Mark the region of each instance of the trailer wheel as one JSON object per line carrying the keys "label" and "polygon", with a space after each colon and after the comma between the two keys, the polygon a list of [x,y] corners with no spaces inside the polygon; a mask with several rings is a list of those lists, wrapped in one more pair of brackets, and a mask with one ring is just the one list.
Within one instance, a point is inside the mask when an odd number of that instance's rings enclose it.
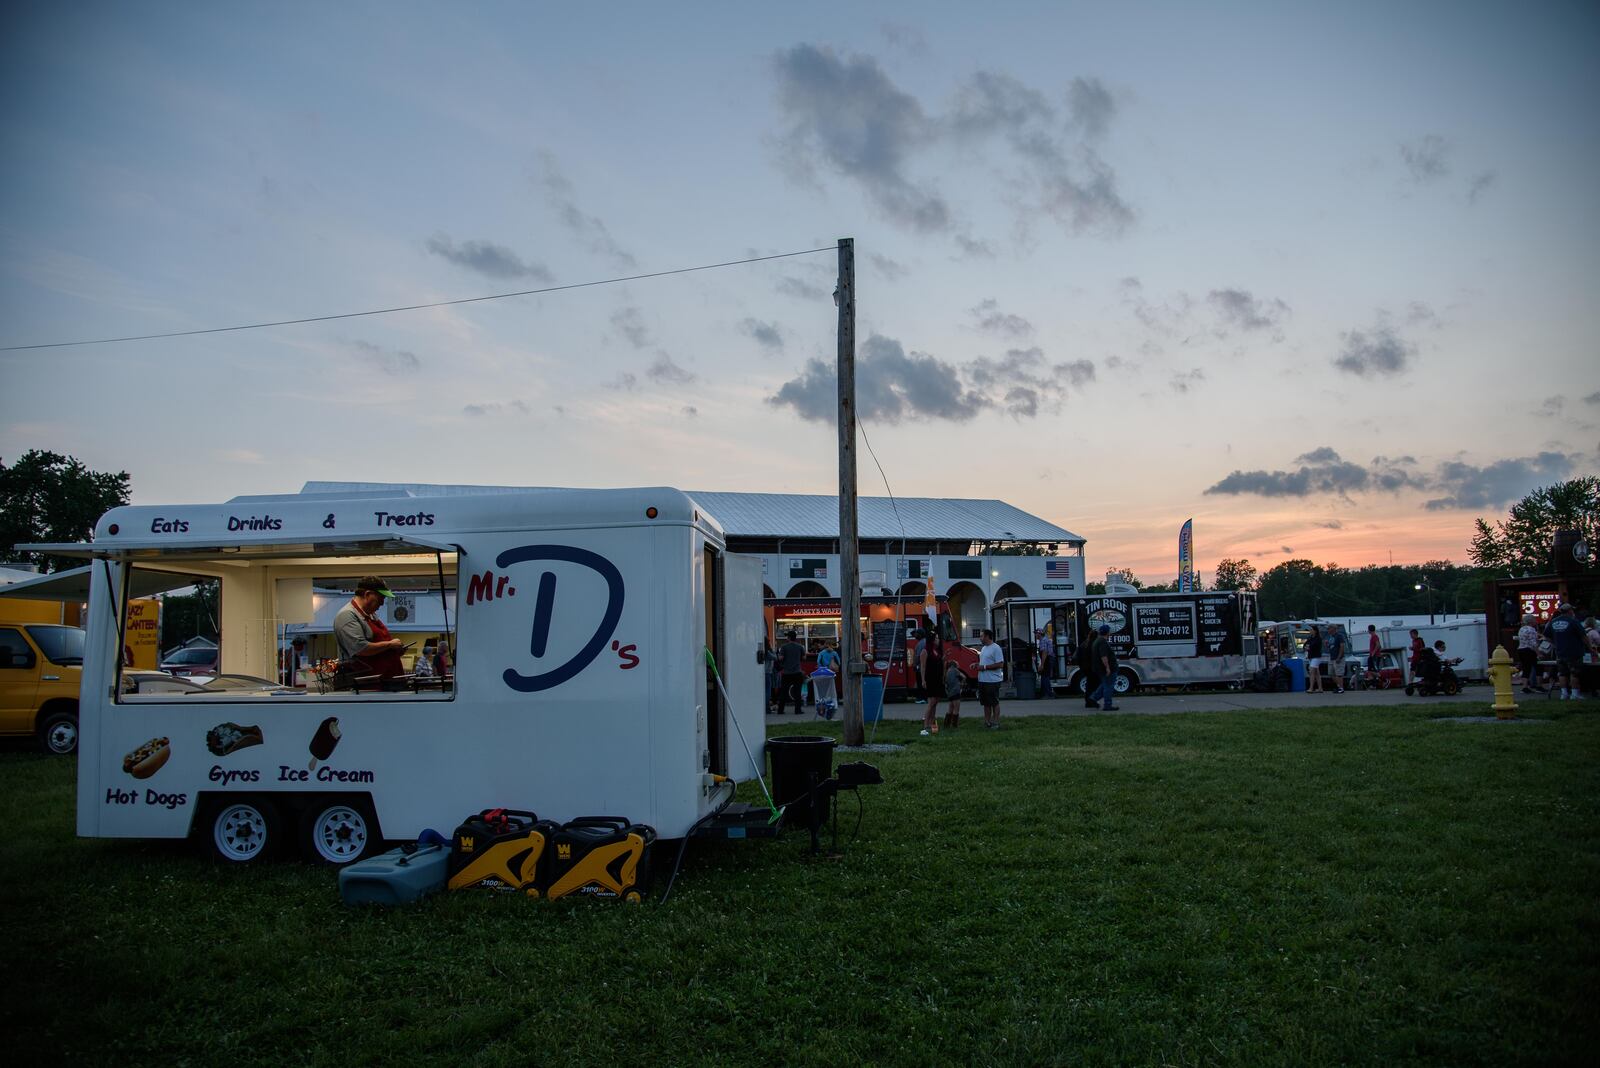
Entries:
{"label": "trailer wheel", "polygon": [[72,755],[77,749],[79,737],[78,717],[75,711],[61,709],[49,713],[43,717],[39,724],[38,733],[39,743],[45,752],[55,755]]}
{"label": "trailer wheel", "polygon": [[208,822],[211,851],[216,859],[233,864],[243,864],[257,862],[269,856],[277,849],[283,826],[279,810],[271,801],[262,797],[237,796],[223,798],[212,805]]}
{"label": "trailer wheel", "polygon": [[341,799],[331,803],[319,799],[306,809],[301,826],[300,840],[307,859],[313,862],[337,866],[347,865],[367,855],[377,843],[376,823],[369,806],[362,801]]}
{"label": "trailer wheel", "polygon": [[1119,695],[1125,695],[1135,693],[1139,690],[1139,682],[1127,669],[1119,669],[1113,685],[1115,692]]}

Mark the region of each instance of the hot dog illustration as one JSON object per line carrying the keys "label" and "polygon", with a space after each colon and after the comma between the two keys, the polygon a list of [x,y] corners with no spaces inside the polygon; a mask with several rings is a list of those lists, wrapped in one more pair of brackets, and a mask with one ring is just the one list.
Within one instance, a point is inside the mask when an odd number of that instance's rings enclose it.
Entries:
{"label": "hot dog illustration", "polygon": [[341,735],[338,718],[330,717],[322,722],[309,745],[312,758],[309,768],[314,770],[319,762],[327,760],[339,742]]}
{"label": "hot dog illustration", "polygon": [[168,737],[159,737],[150,740],[125,756],[122,769],[136,779],[146,779],[155,774],[169,759],[171,753]]}

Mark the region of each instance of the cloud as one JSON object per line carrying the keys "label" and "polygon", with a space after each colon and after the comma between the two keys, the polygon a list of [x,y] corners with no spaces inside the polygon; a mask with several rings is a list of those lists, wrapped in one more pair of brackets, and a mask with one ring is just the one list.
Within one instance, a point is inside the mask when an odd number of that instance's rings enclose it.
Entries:
{"label": "cloud", "polygon": [[917,163],[936,173],[946,168],[944,161],[924,159],[931,153],[1000,138],[1022,164],[1021,180],[1027,192],[1016,201],[1019,220],[1026,223],[1043,211],[1073,234],[1118,235],[1135,219],[1134,209],[1121,196],[1115,173],[1095,149],[1116,113],[1115,99],[1097,79],[1075,78],[1067,93],[1068,115],[1064,120],[1045,94],[1007,74],[980,69],[959,85],[943,113],[930,109],[914,95],[896,84],[872,57],[802,43],[775,55],[773,64],[779,106],[786,124],[775,140],[781,166],[797,181],[817,183],[819,171],[837,175],[856,186],[886,219],[906,229],[923,234],[951,233],[968,257],[992,253],[986,242],[959,231],[955,209],[932,182],[916,174]]}
{"label": "cloud", "polygon": [[680,410],[683,415],[690,418],[698,417],[699,412],[698,408],[693,405],[684,405]]}
{"label": "cloud", "polygon": [[1542,417],[1552,417],[1560,415],[1564,406],[1564,399],[1560,394],[1545,398],[1541,406],[1532,414]]}
{"label": "cloud", "polygon": [[584,212],[575,200],[573,184],[566,178],[554,153],[541,149],[538,155],[539,166],[533,180],[544,191],[547,201],[562,224],[579,239],[590,252],[606,257],[621,266],[631,268],[637,266],[635,258],[614,239],[605,223],[597,217]]}
{"label": "cloud", "polygon": [[781,294],[809,301],[817,301],[831,298],[831,289],[796,276],[781,276],[776,283],[776,290]]}
{"label": "cloud", "polygon": [[920,28],[912,24],[884,22],[879,25],[879,31],[889,44],[900,49],[913,56],[922,56],[928,52],[928,44],[925,32]]}
{"label": "cloud", "polygon": [[396,376],[417,372],[421,369],[421,361],[417,355],[407,350],[392,350],[361,340],[352,340],[347,343],[356,353],[361,360],[386,374]]}
{"label": "cloud", "polygon": [[1583,397],[1583,401],[1585,404],[1596,405],[1600,405],[1600,390]]}
{"label": "cloud", "polygon": [[971,259],[993,259],[997,255],[992,243],[963,234],[958,234],[955,239],[963,257]]}
{"label": "cloud", "polygon": [[1116,103],[1111,94],[1098,79],[1073,78],[1068,91],[1068,106],[1072,124],[1081,131],[1087,140],[1098,140],[1104,137],[1116,112]]}
{"label": "cloud", "polygon": [[[898,341],[875,334],[862,345],[857,361],[857,409],[862,416],[892,424],[911,417],[967,422],[985,410],[998,410],[1021,420],[1059,409],[1073,391],[1093,381],[1096,367],[1089,359],[1050,363],[1039,348],[1012,349],[999,359],[980,357],[963,364],[953,364],[924,353],[906,353]],[[837,385],[833,365],[813,358],[798,376],[783,384],[767,402],[777,407],[792,407],[803,419],[832,422],[837,412]]]}
{"label": "cloud", "polygon": [[1188,372],[1173,375],[1169,382],[1169,386],[1173,392],[1180,394],[1187,394],[1205,380],[1205,375],[1203,369],[1195,368]]}
{"label": "cloud", "polygon": [[841,56],[830,49],[804,43],[778,53],[775,60],[779,105],[789,124],[781,142],[796,176],[809,177],[810,160],[820,160],[837,173],[857,183],[887,218],[914,231],[928,233],[950,229],[950,208],[936,191],[913,181],[907,174],[908,157],[935,135],[919,101],[893,84],[874,59],[856,54]]}
{"label": "cloud", "polygon": [[495,279],[514,279],[525,278],[547,283],[555,280],[553,274],[542,264],[524,261],[511,249],[488,241],[470,240],[458,244],[442,232],[430,238],[425,245],[428,251],[460,266]]}
{"label": "cloud", "polygon": [[1545,451],[1530,457],[1501,460],[1482,467],[1459,461],[1448,461],[1440,465],[1433,486],[1446,495],[1426,501],[1424,507],[1429,510],[1501,508],[1519,499],[1538,486],[1566,479],[1574,469],[1573,458],[1563,454]]}
{"label": "cloud", "polygon": [[884,279],[891,282],[899,281],[909,274],[909,268],[895,260],[877,253],[868,254],[868,260]]}
{"label": "cloud", "polygon": [[664,385],[682,385],[694,382],[697,376],[674,362],[668,353],[658,350],[656,359],[644,372],[651,381]]}
{"label": "cloud", "polygon": [[1497,172],[1493,170],[1488,170],[1475,175],[1470,183],[1468,191],[1468,204],[1476,204],[1480,197],[1494,185],[1498,178]]}
{"label": "cloud", "polygon": [[610,316],[610,324],[626,338],[628,342],[636,348],[644,348],[651,344],[651,337],[638,307],[628,306],[617,311]]}
{"label": "cloud", "polygon": [[1277,330],[1290,309],[1282,300],[1274,298],[1270,300],[1258,298],[1248,291],[1230,288],[1211,291],[1206,299],[1216,310],[1225,323],[1246,331]]}
{"label": "cloud", "polygon": [[[1365,467],[1343,460],[1336,450],[1324,446],[1297,457],[1290,471],[1235,471],[1205,491],[1210,494],[1300,498],[1326,492],[1347,498],[1356,493],[1420,491],[1438,494],[1421,505],[1427,510],[1500,508],[1522,497],[1534,487],[1568,478],[1578,465],[1576,456],[1546,451],[1530,457],[1504,459],[1482,466],[1459,460],[1442,461],[1432,473],[1417,472],[1413,457],[1376,457]],[[1328,529],[1343,529],[1337,520],[1315,524]]]}
{"label": "cloud", "polygon": [[[958,368],[927,354],[905,352],[899,341],[874,334],[862,346],[856,362],[857,411],[864,419],[893,424],[908,418],[943,419],[958,422],[970,421],[990,404],[982,395],[964,386]],[[792,407],[803,419],[832,423],[837,415],[837,381],[833,365],[812,358],[797,378],[785,383],[767,402],[776,407]]]}
{"label": "cloud", "polygon": [[265,455],[256,450],[241,448],[216,451],[214,455],[222,462],[255,466],[267,464],[268,460]]}
{"label": "cloud", "polygon": [[1333,361],[1334,367],[1360,377],[1396,376],[1406,370],[1418,351],[1416,346],[1400,337],[1389,326],[1379,325],[1368,331],[1351,331],[1343,334],[1344,348],[1340,356]]}
{"label": "cloud", "polygon": [[739,325],[740,331],[755,340],[764,348],[770,352],[781,352],[785,346],[783,338],[776,324],[764,322],[753,318],[746,318]]}
{"label": "cloud", "polygon": [[1399,145],[1401,155],[1414,182],[1420,185],[1435,182],[1450,174],[1451,169],[1449,157],[1453,149],[1451,143],[1439,136],[1431,134]]}
{"label": "cloud", "polygon": [[978,329],[982,332],[1001,337],[1015,339],[1025,338],[1033,333],[1034,327],[1026,318],[1013,314],[1000,312],[998,302],[992,298],[987,298],[968,311],[977,321]]}
{"label": "cloud", "polygon": [[1416,483],[1412,475],[1392,463],[1377,461],[1369,468],[1345,460],[1331,447],[1324,446],[1297,457],[1293,470],[1264,471],[1235,471],[1205,490],[1206,494],[1302,498],[1315,494],[1332,494],[1347,498],[1351,493],[1375,489],[1396,490]]}
{"label": "cloud", "polygon": [[621,372],[613,382],[607,384],[605,388],[612,390],[624,392],[632,392],[637,389],[638,381],[637,376],[628,372]]}
{"label": "cloud", "polygon": [[1344,528],[1342,521],[1336,519],[1315,523],[1314,526],[1321,528],[1332,530],[1343,530]]}
{"label": "cloud", "polygon": [[531,414],[530,406],[522,400],[514,399],[506,402],[490,402],[467,404],[462,409],[463,414],[475,418],[479,418],[493,415],[514,414],[526,415]]}
{"label": "cloud", "polygon": [[1137,320],[1149,330],[1166,337],[1173,337],[1186,330],[1193,302],[1188,295],[1180,291],[1174,294],[1170,300],[1155,304],[1146,298],[1142,282],[1137,277],[1125,277],[1118,282],[1118,289],[1122,302],[1130,309]]}

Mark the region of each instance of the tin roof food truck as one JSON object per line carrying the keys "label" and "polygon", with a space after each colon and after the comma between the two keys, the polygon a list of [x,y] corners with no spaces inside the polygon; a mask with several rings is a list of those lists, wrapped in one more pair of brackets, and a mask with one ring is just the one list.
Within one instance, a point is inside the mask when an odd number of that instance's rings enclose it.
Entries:
{"label": "tin roof food truck", "polygon": [[[49,548],[93,559],[81,708],[77,832],[89,837],[203,838],[223,860],[246,863],[295,842],[314,860],[342,864],[362,857],[383,838],[414,839],[425,827],[450,828],[472,811],[515,805],[558,820],[603,813],[651,824],[662,838],[680,838],[727,798],[717,774],[739,782],[755,776],[764,746],[762,583],[759,558],[729,554],[718,523],[680,490],[654,489],[572,490],[431,498],[394,495],[242,497],[220,505],[120,507],[101,517],[90,544]],[[273,683],[286,626],[310,620],[312,586],[352,588],[366,574],[437,597],[459,590],[459,616],[444,627],[455,662],[452,678],[392,680],[380,688],[332,684],[298,689]],[[221,580],[222,686],[147,693],[117,654],[130,588],[185,587],[201,577]],[[722,672],[730,701],[721,699],[703,653],[709,648]]]}

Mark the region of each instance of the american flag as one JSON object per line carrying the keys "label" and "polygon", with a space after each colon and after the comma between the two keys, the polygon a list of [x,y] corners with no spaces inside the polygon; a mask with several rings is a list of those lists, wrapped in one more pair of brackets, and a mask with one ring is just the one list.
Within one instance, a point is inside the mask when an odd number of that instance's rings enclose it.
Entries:
{"label": "american flag", "polygon": [[1063,559],[1047,559],[1045,566],[1045,578],[1065,580],[1071,578],[1070,561]]}

